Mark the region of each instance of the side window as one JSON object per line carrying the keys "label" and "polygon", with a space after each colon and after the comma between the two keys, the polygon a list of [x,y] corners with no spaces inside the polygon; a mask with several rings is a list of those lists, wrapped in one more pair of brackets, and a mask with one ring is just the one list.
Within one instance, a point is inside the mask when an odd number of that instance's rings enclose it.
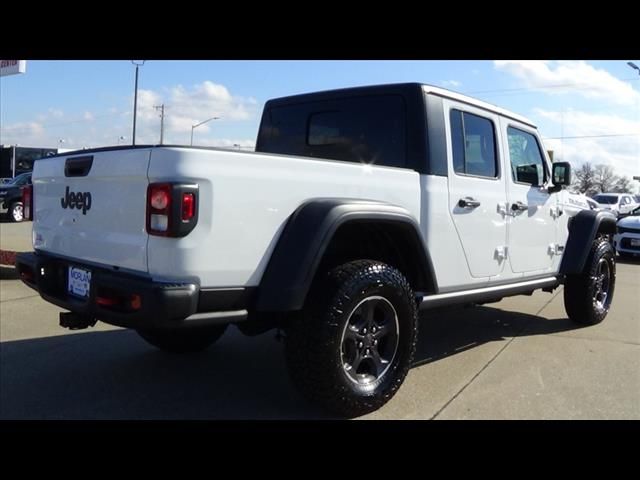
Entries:
{"label": "side window", "polygon": [[263,120],[260,128],[257,151],[360,163],[396,167],[407,167],[407,116],[404,98],[399,95],[373,95],[358,97],[349,97],[308,102],[272,107],[263,115]]}
{"label": "side window", "polygon": [[498,174],[494,126],[492,121],[483,117],[453,109],[450,114],[454,171],[459,174],[470,175],[492,178],[496,178]]}
{"label": "side window", "polygon": [[341,142],[340,131],[338,125],[340,117],[339,112],[324,112],[311,114],[309,120],[308,140],[308,145],[312,146],[329,145],[335,145]]}
{"label": "side window", "polygon": [[507,131],[512,174],[514,181],[537,186],[543,186],[546,176],[546,171],[543,157],[538,143],[534,135],[513,127],[508,127]]}

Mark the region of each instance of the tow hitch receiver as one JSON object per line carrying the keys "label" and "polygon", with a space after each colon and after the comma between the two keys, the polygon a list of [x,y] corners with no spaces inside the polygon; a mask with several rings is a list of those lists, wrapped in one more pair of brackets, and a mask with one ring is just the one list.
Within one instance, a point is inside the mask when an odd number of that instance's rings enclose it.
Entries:
{"label": "tow hitch receiver", "polygon": [[89,327],[92,327],[96,324],[97,320],[87,315],[80,314],[72,312],[61,312],[59,318],[61,327],[66,328],[73,330],[85,329]]}

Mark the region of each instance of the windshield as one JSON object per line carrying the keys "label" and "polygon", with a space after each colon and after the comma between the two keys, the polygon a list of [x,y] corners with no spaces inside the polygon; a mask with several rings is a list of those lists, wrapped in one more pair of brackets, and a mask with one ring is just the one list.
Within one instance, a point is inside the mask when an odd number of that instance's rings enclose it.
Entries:
{"label": "windshield", "polygon": [[27,183],[27,180],[30,174],[31,173],[25,173],[17,176],[7,183],[4,185],[23,185]]}
{"label": "windshield", "polygon": [[598,195],[594,197],[595,201],[601,204],[617,204],[618,202],[618,198],[617,196],[607,195]]}

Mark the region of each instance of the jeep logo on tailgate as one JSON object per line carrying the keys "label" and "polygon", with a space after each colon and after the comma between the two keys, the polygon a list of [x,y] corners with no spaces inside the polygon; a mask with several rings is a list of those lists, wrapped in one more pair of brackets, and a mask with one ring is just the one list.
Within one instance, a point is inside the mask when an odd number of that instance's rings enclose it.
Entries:
{"label": "jeep logo on tailgate", "polygon": [[61,205],[63,209],[69,208],[73,209],[74,208],[81,210],[84,216],[86,213],[91,207],[91,196],[90,192],[79,192],[75,193],[69,191],[69,187],[67,185],[65,192],[65,196],[61,200]]}

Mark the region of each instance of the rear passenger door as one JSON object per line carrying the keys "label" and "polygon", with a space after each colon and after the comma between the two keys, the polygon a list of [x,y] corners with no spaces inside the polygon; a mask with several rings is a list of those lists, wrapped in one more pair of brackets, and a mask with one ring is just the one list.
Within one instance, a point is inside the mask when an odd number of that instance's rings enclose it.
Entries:
{"label": "rear passenger door", "polygon": [[475,278],[487,278],[499,275],[503,270],[506,251],[506,229],[505,206],[506,198],[505,179],[500,167],[499,118],[492,113],[450,100],[443,101],[449,134],[450,161],[448,166],[449,200],[449,212],[462,245],[471,276]]}
{"label": "rear passenger door", "polygon": [[556,248],[556,220],[559,215],[556,197],[549,194],[546,186],[550,173],[542,145],[539,140],[535,129],[503,118],[501,121],[503,133],[506,141],[507,163],[510,172],[506,175],[510,220],[508,228],[510,266],[514,273],[544,273],[551,270],[554,256],[559,253]]}

